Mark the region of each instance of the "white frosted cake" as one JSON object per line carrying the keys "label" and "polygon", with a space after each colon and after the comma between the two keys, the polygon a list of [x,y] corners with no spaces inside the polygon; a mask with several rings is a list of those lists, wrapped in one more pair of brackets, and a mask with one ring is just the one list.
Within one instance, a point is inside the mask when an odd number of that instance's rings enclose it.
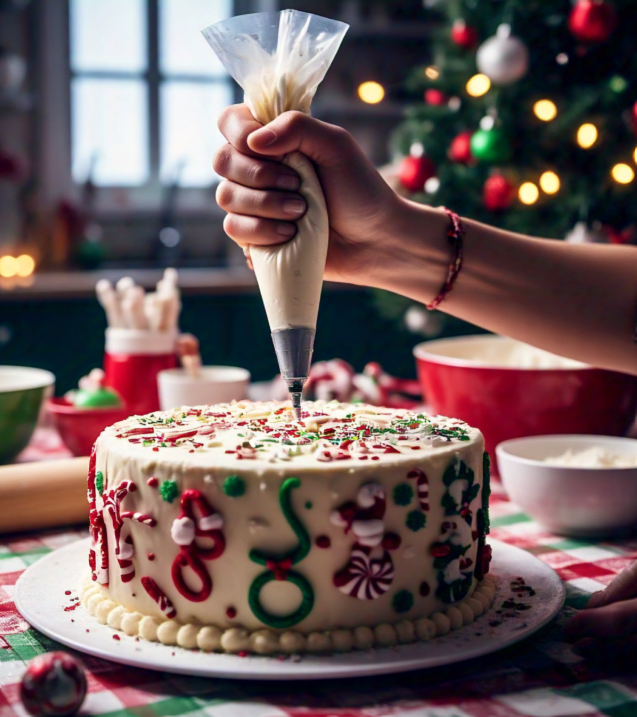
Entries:
{"label": "white frosted cake", "polygon": [[460,421],[413,412],[334,402],[304,403],[302,423],[295,422],[289,404],[244,402],[134,416],[105,430],[94,445],[88,479],[92,544],[90,551],[91,580],[83,587],[83,604],[99,621],[130,635],[189,648],[263,654],[344,651],[428,639],[468,623],[491,606],[495,584],[486,577],[491,552],[484,539],[488,531],[488,461],[481,433]]}

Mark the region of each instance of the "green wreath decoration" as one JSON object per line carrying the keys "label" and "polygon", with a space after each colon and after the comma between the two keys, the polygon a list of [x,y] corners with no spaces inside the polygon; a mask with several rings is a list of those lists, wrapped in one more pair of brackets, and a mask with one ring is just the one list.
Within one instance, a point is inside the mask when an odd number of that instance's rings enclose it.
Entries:
{"label": "green wreath decoration", "polygon": [[[302,484],[298,478],[288,478],[283,482],[279,491],[279,502],[283,514],[299,541],[297,546],[281,556],[268,555],[256,549],[252,549],[249,554],[250,560],[268,569],[256,577],[249,588],[248,601],[253,614],[262,622],[270,627],[278,629],[287,629],[305,619],[310,613],[314,604],[314,594],[311,584],[303,575],[291,568],[307,556],[311,548],[311,540],[306,528],[294,512],[291,501],[291,492]],[[302,596],[301,604],[296,610],[288,615],[280,616],[269,614],[262,605],[260,599],[261,589],[274,580],[281,580],[290,582],[298,587]]]}

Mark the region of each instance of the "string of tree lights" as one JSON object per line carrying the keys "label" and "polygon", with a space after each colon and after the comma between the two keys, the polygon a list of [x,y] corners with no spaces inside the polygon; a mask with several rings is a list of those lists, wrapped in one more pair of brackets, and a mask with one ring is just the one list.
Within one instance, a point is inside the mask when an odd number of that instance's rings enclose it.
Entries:
{"label": "string of tree lights", "polygon": [[[447,206],[466,216],[524,234],[575,241],[636,242],[635,166],[637,162],[637,56],[634,51],[634,38],[637,27],[637,4],[632,0],[456,0],[433,4],[442,21],[433,38],[433,60],[429,66],[412,69],[406,81],[415,101],[393,137],[392,147],[399,160],[399,179],[404,191],[417,201],[436,206]],[[379,303],[393,305],[386,313],[405,317],[406,304],[379,298]],[[412,311],[413,331],[423,328]]]}

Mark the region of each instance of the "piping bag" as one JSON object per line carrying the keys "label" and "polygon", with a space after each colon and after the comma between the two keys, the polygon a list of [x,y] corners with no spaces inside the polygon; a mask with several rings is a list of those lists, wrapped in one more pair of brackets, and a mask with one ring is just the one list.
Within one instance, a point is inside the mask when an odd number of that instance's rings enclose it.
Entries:
{"label": "piping bag", "polygon": [[[256,120],[265,125],[285,111],[294,110],[309,114],[312,99],[332,62],[348,27],[345,23],[294,10],[237,16],[217,23],[203,30],[204,36],[228,72],[244,90],[245,102]],[[294,169],[301,178],[300,194],[306,199],[307,213],[297,222],[298,232],[289,242],[274,246],[250,246],[250,255],[266,311],[281,375],[288,386],[296,419],[300,420],[302,391],[310,371],[329,235],[329,220],[322,190],[311,162],[300,152],[292,152],[282,162]]]}

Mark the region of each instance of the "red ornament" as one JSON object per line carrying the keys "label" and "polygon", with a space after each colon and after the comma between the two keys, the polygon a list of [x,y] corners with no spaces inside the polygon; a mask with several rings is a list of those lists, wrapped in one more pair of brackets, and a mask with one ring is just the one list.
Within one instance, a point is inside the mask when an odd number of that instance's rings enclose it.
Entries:
{"label": "red ornament", "polygon": [[451,38],[454,43],[466,49],[472,48],[478,42],[478,32],[475,28],[468,25],[466,23],[463,19],[458,19],[452,24],[451,34]]}
{"label": "red ornament", "polygon": [[75,659],[62,651],[39,655],[30,662],[21,682],[20,695],[25,709],[35,717],[50,717],[76,714],[83,702],[87,691],[87,682],[83,669]]}
{"label": "red ornament", "polygon": [[491,211],[499,211],[507,209],[512,203],[515,197],[515,187],[507,178],[499,174],[494,174],[487,179],[484,185],[483,192],[483,199],[485,207]]}
{"label": "red ornament", "polygon": [[612,4],[603,0],[579,0],[571,11],[568,21],[568,27],[573,36],[579,41],[588,43],[603,42],[609,39],[615,29],[617,21],[616,10]]}
{"label": "red ornament", "polygon": [[450,160],[463,164],[468,164],[474,160],[473,156],[471,152],[471,138],[473,133],[470,131],[465,131],[456,136],[449,147],[448,154]]}
{"label": "red ornament", "polygon": [[410,192],[419,192],[423,191],[424,185],[427,180],[435,175],[436,171],[433,162],[425,155],[418,157],[410,155],[402,159],[398,172],[399,180],[402,186]]}
{"label": "red ornament", "polygon": [[445,94],[441,91],[437,89],[427,89],[424,93],[424,100],[426,104],[437,106],[441,106],[447,104],[447,98]]}

